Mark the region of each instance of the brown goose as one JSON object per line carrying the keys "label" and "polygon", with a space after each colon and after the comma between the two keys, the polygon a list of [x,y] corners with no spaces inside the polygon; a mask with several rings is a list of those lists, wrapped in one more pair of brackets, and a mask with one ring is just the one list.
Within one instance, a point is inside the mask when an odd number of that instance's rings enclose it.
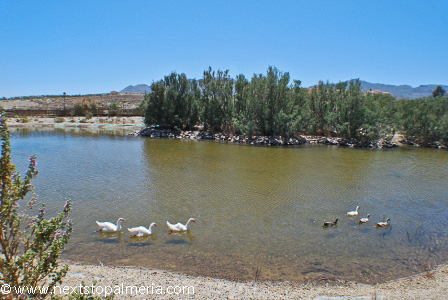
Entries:
{"label": "brown goose", "polygon": [[337,224],[338,218],[336,218],[334,222],[324,222],[323,227],[329,227],[336,226]]}

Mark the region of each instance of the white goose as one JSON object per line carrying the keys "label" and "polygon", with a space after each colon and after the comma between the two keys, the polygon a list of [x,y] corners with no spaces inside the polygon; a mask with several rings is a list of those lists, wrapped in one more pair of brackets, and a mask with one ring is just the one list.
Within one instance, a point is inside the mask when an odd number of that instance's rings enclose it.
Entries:
{"label": "white goose", "polygon": [[119,218],[116,225],[110,222],[100,222],[96,221],[97,224],[100,232],[114,232],[121,231],[122,229],[121,222],[125,222],[127,221],[123,218]]}
{"label": "white goose", "polygon": [[376,224],[376,227],[385,227],[390,225],[390,218],[389,218],[385,221],[387,222],[380,222]]}
{"label": "white goose", "polygon": [[368,213],[366,218],[363,218],[359,219],[358,223],[360,224],[369,222],[370,220],[370,213],[369,215]]}
{"label": "white goose", "polygon": [[153,223],[150,224],[149,228],[142,226],[131,228],[127,228],[131,237],[135,237],[135,236],[139,237],[144,236],[148,236],[154,233],[154,227],[157,227],[157,224],[153,222]]}
{"label": "white goose", "polygon": [[347,215],[350,216],[357,216],[358,214],[358,212],[359,206],[357,206],[355,211],[351,211],[347,212]]}
{"label": "white goose", "polygon": [[190,228],[190,222],[196,222],[194,218],[190,218],[185,225],[181,223],[173,224],[169,223],[169,221],[167,221],[167,225],[169,230],[169,233],[176,232],[188,231]]}

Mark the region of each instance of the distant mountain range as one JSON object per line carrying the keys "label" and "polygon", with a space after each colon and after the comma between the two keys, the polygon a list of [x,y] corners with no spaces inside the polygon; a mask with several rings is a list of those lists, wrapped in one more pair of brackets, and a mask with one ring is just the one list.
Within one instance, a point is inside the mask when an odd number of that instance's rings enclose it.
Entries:
{"label": "distant mountain range", "polygon": [[[391,85],[376,83],[372,83],[360,80],[361,85],[361,89],[364,91],[377,90],[385,92],[389,92],[393,96],[397,98],[410,98],[412,99],[430,96],[432,95],[432,93],[438,85],[436,84],[422,85],[414,88],[408,85]],[[139,94],[151,93],[151,87],[145,84],[139,84],[134,86],[130,85],[119,92],[122,93],[141,93]],[[448,92],[448,85],[439,85],[444,89]]]}
{"label": "distant mountain range", "polygon": [[[437,84],[421,85],[414,88],[408,85],[398,85],[400,86],[375,83],[371,83],[364,81],[360,80],[361,86],[362,91],[377,90],[385,92],[389,92],[393,96],[397,98],[409,98],[413,99],[418,98],[432,96],[432,92],[435,90],[438,85]],[[446,91],[448,91],[448,86],[444,85],[439,85]]]}

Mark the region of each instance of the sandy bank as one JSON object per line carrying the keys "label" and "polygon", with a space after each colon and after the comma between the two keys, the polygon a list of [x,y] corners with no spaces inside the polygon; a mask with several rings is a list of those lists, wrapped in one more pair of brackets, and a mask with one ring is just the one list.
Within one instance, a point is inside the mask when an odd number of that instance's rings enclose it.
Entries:
{"label": "sandy bank", "polygon": [[7,123],[9,128],[59,128],[63,129],[72,128],[101,129],[121,129],[131,131],[139,130],[145,127],[143,117],[137,117],[92,117],[91,119],[87,119],[84,117],[71,117],[59,118],[37,117],[29,117],[27,122],[22,122],[22,119],[18,118],[8,118]]}
{"label": "sandy bank", "polygon": [[[198,277],[147,268],[134,268],[94,265],[86,265],[75,263],[70,263],[70,270],[62,286],[79,286],[82,281],[89,287],[96,280],[96,291],[100,292],[108,286],[115,289],[119,286],[124,294],[116,295],[114,299],[130,299],[165,298],[229,299],[251,299],[255,298],[268,299],[276,298],[285,299],[330,299],[326,297],[338,297],[338,299],[444,299],[448,293],[448,265],[441,266],[430,272],[375,285],[344,283],[333,285],[300,284],[288,282],[236,282],[220,279]],[[135,292],[142,286],[141,292]],[[135,286],[132,293],[131,286]],[[163,291],[164,295],[159,294]],[[168,293],[172,293],[171,297]]]}

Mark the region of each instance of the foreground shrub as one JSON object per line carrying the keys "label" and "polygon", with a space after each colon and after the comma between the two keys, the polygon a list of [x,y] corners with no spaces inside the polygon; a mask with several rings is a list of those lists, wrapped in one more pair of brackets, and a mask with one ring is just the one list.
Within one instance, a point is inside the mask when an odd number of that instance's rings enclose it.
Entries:
{"label": "foreground shrub", "polygon": [[[0,113],[0,130],[2,142],[2,156],[0,162],[0,184],[1,188],[0,219],[0,242],[2,250],[0,257],[0,284],[12,286],[10,297],[18,297],[14,287],[19,288],[27,287],[32,288],[43,285],[48,286],[49,292],[57,282],[59,284],[68,271],[68,264],[60,269],[58,262],[61,252],[68,241],[72,230],[71,221],[67,219],[71,206],[71,201],[66,201],[63,210],[57,216],[47,219],[45,217],[45,204],[42,204],[36,216],[30,215],[37,201],[37,196],[31,183],[38,173],[36,169],[36,156],[30,156],[28,169],[22,181],[20,174],[16,170],[16,166],[11,161],[10,137],[6,123]],[[30,297],[44,298],[46,294],[38,294],[40,290]],[[26,196],[31,192],[32,196]]]}

